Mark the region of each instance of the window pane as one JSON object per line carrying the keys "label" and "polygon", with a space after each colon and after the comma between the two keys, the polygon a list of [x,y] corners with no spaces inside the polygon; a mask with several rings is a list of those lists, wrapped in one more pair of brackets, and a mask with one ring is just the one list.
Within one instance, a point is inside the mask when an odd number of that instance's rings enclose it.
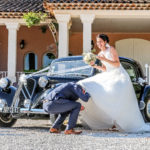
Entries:
{"label": "window pane", "polygon": [[29,53],[27,54],[26,54],[24,62],[25,62],[24,65],[24,70],[37,70],[37,55],[33,53]]}
{"label": "window pane", "polygon": [[44,55],[43,60],[43,67],[46,67],[50,65],[53,59],[55,59],[55,55],[51,53],[48,53]]}
{"label": "window pane", "polygon": [[134,80],[132,79],[136,79],[136,73],[133,66],[131,64],[127,63],[122,63],[123,66],[129,75],[132,81]]}
{"label": "window pane", "polygon": [[73,75],[71,76],[83,75],[90,76],[92,73],[93,69],[90,65],[86,64],[85,63],[83,60],[69,60],[67,61],[61,61],[55,62],[51,64],[50,74],[52,75],[52,74],[64,76],[68,76]]}

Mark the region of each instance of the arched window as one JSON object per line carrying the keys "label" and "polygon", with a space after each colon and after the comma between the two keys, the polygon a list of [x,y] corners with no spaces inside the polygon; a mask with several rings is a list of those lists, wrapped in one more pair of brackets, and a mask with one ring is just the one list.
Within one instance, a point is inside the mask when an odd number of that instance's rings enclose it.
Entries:
{"label": "arched window", "polygon": [[45,55],[44,53],[43,60],[43,67],[46,67],[51,64],[52,60],[56,58],[54,54],[52,53],[46,53]]}
{"label": "arched window", "polygon": [[37,70],[37,55],[33,53],[29,53],[27,54],[26,54],[24,62],[25,62],[24,65],[24,70]]}

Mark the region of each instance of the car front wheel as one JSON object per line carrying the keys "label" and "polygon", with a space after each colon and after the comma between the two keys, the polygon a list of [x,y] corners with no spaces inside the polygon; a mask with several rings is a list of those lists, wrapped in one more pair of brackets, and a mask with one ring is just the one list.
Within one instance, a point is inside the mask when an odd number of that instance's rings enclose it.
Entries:
{"label": "car front wheel", "polygon": [[10,114],[2,114],[1,112],[0,117],[0,127],[10,127],[14,125],[16,123],[17,119],[12,118],[12,115]]}
{"label": "car front wheel", "polygon": [[145,107],[144,112],[145,118],[149,123],[150,121],[150,96],[145,102]]}

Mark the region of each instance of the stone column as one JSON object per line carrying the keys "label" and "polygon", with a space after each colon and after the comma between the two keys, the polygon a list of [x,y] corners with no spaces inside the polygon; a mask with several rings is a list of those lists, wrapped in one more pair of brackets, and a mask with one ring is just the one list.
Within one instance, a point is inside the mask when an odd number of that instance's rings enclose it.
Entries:
{"label": "stone column", "polygon": [[91,50],[91,42],[92,38],[91,40],[92,30],[92,24],[95,18],[95,15],[93,14],[82,14],[81,13],[80,18],[83,24],[83,51],[84,53],[92,51]]}
{"label": "stone column", "polygon": [[59,25],[59,32],[58,47],[58,55],[59,59],[60,57],[64,57],[68,56],[69,50],[69,22],[71,18],[69,14],[56,14],[55,16]]}
{"label": "stone column", "polygon": [[16,23],[12,22],[14,23],[6,23],[6,26],[8,30],[8,62],[7,66],[8,72],[8,78],[11,79],[12,82],[15,82],[16,80],[16,64],[17,58],[16,60],[17,50],[17,30],[18,30],[20,25],[18,24],[20,23]]}

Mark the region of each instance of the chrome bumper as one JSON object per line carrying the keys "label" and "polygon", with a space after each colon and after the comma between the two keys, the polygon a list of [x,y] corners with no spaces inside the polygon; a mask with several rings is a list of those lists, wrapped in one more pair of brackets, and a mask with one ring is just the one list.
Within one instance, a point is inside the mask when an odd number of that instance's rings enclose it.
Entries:
{"label": "chrome bumper", "polygon": [[42,109],[30,109],[30,110],[27,108],[20,108],[16,107],[18,108],[10,107],[3,107],[5,108],[0,108],[0,113],[12,113],[27,114],[49,114]]}

